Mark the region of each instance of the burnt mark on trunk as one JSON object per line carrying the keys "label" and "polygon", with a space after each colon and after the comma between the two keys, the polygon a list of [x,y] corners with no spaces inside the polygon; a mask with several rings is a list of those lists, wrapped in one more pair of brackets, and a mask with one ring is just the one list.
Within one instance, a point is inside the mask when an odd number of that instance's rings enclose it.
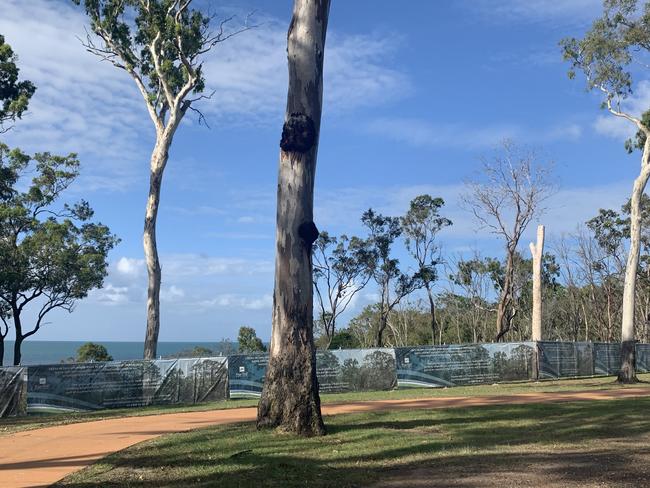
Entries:
{"label": "burnt mark on trunk", "polygon": [[292,113],[288,118],[283,127],[280,145],[281,149],[285,152],[291,152],[306,153],[314,146],[316,139],[316,131],[314,121],[308,115],[301,113]]}
{"label": "burnt mark on trunk", "polygon": [[298,229],[298,233],[300,237],[303,241],[308,248],[315,242],[319,235],[319,231],[313,221],[309,221],[301,223]]}

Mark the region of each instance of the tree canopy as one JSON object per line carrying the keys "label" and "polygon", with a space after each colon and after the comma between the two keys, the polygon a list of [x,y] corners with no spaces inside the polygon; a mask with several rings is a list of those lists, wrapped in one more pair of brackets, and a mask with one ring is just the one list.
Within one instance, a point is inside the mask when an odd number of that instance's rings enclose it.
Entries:
{"label": "tree canopy", "polygon": [[[90,290],[101,287],[107,272],[107,254],[119,241],[104,224],[92,222],[93,210],[86,201],[55,206],[62,194],[75,180],[79,174],[79,162],[75,154],[56,156],[49,153],[39,153],[31,156],[0,143],[0,301],[3,305],[4,313],[0,315],[6,332],[11,318],[16,335],[14,362],[20,363],[20,347],[23,340],[37,332],[43,324],[45,316],[54,309],[72,310],[76,301],[87,296]],[[24,308],[31,303],[36,309],[34,322],[26,329],[22,319]]]}
{"label": "tree canopy", "polygon": [[36,89],[34,85],[29,81],[25,80],[19,81],[19,69],[17,65],[17,57],[9,44],[5,42],[4,36],[0,34],[0,133],[5,132],[12,126],[5,125],[22,117],[28,106],[30,100]]}

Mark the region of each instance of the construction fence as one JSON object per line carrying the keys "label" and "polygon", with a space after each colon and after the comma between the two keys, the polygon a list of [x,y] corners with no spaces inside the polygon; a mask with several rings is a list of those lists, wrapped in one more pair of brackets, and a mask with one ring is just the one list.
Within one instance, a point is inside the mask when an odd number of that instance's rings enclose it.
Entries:
{"label": "construction fence", "polygon": [[[256,397],[261,395],[269,355],[263,354],[242,354],[220,357],[147,361],[143,360],[61,364],[0,368],[0,417],[52,411],[76,411],[177,404],[192,404],[229,398]],[[317,351],[316,361],[320,392],[339,392],[385,390],[418,387],[445,387],[543,379],[616,375],[620,361],[620,344],[583,342],[514,342],[497,343]],[[650,344],[637,344],[637,372],[650,372]]]}

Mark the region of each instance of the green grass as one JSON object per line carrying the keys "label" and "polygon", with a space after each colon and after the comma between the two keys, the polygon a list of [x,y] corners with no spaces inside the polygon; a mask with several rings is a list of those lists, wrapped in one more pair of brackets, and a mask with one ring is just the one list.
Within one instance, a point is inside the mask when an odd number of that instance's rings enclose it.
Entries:
{"label": "green grass", "polygon": [[[449,396],[505,395],[517,393],[534,392],[577,391],[621,388],[612,377],[598,377],[596,378],[559,380],[553,381],[506,383],[501,384],[429,389],[425,388],[404,389],[388,391],[342,393],[334,394],[321,394],[322,403],[342,403],[354,401],[391,399],[423,398]],[[198,411],[256,406],[257,399],[239,399],[237,400],[226,400],[195,405],[154,406],[150,407],[111,409],[89,412],[79,412],[31,415],[23,417],[0,419],[0,436],[16,432],[58,425],[106,419],[111,418],[162,414],[167,413]],[[639,379],[650,383],[650,374],[640,374]]]}
{"label": "green grass", "polygon": [[96,464],[65,479],[55,486],[71,488],[101,487],[276,487],[338,487],[367,486],[379,481],[395,481],[394,486],[411,486],[406,480],[424,479],[439,486],[646,486],[650,456],[647,448],[650,431],[650,398],[606,401],[481,407],[456,409],[379,412],[335,416],[326,418],[328,436],[316,438],[301,438],[272,431],[256,431],[252,424],[236,424],[165,436],[137,445],[108,457]]}

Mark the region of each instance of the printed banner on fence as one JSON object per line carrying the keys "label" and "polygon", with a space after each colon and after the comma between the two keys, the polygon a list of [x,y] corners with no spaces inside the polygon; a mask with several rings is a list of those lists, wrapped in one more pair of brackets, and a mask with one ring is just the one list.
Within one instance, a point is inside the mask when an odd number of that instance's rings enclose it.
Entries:
{"label": "printed banner on fence", "polygon": [[594,376],[594,344],[587,342],[537,342],[538,354],[539,373],[540,379],[549,378],[564,378],[569,377]]}
{"label": "printed banner on fence", "polygon": [[371,349],[317,351],[317,375],[321,392],[336,392],[386,390],[395,388],[397,383],[396,373],[395,350],[386,348],[375,348]]}
{"label": "printed banner on fence", "polygon": [[528,342],[519,343],[450,345],[395,348],[398,387],[438,387],[476,384],[503,381],[525,380],[532,378],[534,362],[534,343]]}
{"label": "printed banner on fence", "polygon": [[225,357],[208,358],[176,359],[147,361],[143,360],[81,363],[35,366],[28,366],[28,411],[94,410],[103,408],[134,407],[150,405],[193,403],[227,398],[227,361]]}
{"label": "printed banner on fence", "polygon": [[[394,349],[375,348],[373,349],[337,350],[317,351],[316,356],[318,378],[320,391],[328,393],[370,390],[383,390],[395,388],[397,382]],[[229,356],[229,382],[230,398],[257,397],[261,395],[268,359],[268,354],[250,354],[244,355]]]}
{"label": "printed banner on fence", "polygon": [[27,372],[25,367],[7,367],[5,368],[0,368],[0,418],[12,416],[20,416],[27,414]]}
{"label": "printed banner on fence", "polygon": [[269,356],[266,352],[257,354],[247,354],[233,355],[228,357],[228,372],[229,394],[229,398],[259,397],[261,394]]}
{"label": "printed banner on fence", "polygon": [[650,344],[636,344],[636,368],[637,372],[645,373],[650,372]]}
{"label": "printed banner on fence", "polygon": [[593,343],[594,357],[594,373],[597,375],[616,375],[620,369],[621,355],[620,343]]}

